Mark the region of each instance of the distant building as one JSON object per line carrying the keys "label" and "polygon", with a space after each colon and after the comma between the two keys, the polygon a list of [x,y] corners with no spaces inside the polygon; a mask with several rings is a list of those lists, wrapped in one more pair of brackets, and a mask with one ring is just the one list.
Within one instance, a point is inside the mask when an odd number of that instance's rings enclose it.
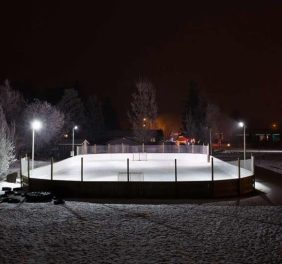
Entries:
{"label": "distant building", "polygon": [[[103,144],[118,144],[125,143],[123,144],[133,145],[140,144],[136,138],[133,131],[131,130],[115,130],[113,131],[108,131],[108,132],[104,134],[103,140],[100,142]],[[164,141],[164,135],[162,130],[156,129],[151,129],[146,132],[146,135],[147,141],[143,143],[156,144],[157,144]]]}
{"label": "distant building", "polygon": [[[65,138],[56,145],[56,149],[54,155],[55,158],[61,159],[70,157],[70,154],[72,150],[72,140],[68,138]],[[75,139],[74,142],[74,151],[76,156],[77,145],[78,146],[82,146],[86,147],[91,144],[89,142],[89,141],[85,139]]]}
{"label": "distant building", "polygon": [[[281,131],[277,130],[269,129],[252,129],[246,131],[246,141],[247,145],[255,147],[278,147],[282,146],[282,144]],[[241,144],[242,141],[243,143],[243,133],[239,133],[237,134],[236,135],[236,145]]]}
{"label": "distant building", "polygon": [[127,145],[136,145],[139,143],[132,138],[122,137],[123,138],[118,138],[112,139],[107,142],[107,144],[114,145],[118,145],[122,144]]}
{"label": "distant building", "polygon": [[277,145],[281,144],[281,132],[268,129],[259,129],[261,130],[256,130],[250,131],[251,141],[251,142],[255,144],[270,145]]}

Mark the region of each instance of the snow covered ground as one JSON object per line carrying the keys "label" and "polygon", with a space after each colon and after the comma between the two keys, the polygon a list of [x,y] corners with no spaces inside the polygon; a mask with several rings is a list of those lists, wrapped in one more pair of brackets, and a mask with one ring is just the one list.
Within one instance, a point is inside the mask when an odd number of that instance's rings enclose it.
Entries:
{"label": "snow covered ground", "polygon": [[11,183],[7,182],[4,180],[0,182],[0,195],[1,193],[2,187],[9,187],[13,189],[13,188],[17,188],[21,187],[21,185],[19,180],[18,178],[16,183]]}
{"label": "snow covered ground", "polygon": [[31,204],[27,203],[15,204],[0,204],[0,264],[21,263],[78,263],[220,263],[265,263],[282,263],[282,206],[222,206],[211,204],[202,205],[196,204],[163,204],[157,205],[99,204],[83,202],[68,202],[64,205],[54,205],[50,203]]}
{"label": "snow covered ground", "polygon": [[[83,169],[84,181],[116,181],[120,180],[120,175],[125,175],[124,180],[126,180],[127,166],[127,157],[129,160],[129,169],[131,174],[136,177],[136,180],[140,180],[140,175],[144,181],[175,181],[175,159],[177,159],[177,175],[178,181],[206,181],[211,180],[211,164],[207,162],[207,155],[203,154],[166,153],[165,154],[147,153],[129,153],[127,154],[94,154],[77,156],[63,160],[54,164],[53,173],[53,179],[62,180],[80,181],[81,177],[81,158],[83,158]],[[237,164],[230,164],[214,158],[214,180],[238,178],[238,169]],[[49,165],[34,169],[31,173],[32,178],[51,179],[51,167]],[[252,176],[252,171],[241,168],[241,177]],[[27,169],[23,169],[23,173],[27,174]]]}
{"label": "snow covered ground", "polygon": [[256,166],[257,166],[276,172],[282,175],[282,154],[268,154],[262,155],[262,154],[256,156]]}
{"label": "snow covered ground", "polygon": [[[250,149],[248,150],[247,151],[247,157],[250,156],[250,152],[254,155],[255,159],[255,165],[266,169],[272,171],[282,174],[282,150],[260,150]],[[234,150],[230,150],[222,153],[217,154],[216,156],[217,156],[221,159],[226,160],[235,159],[239,157],[237,156],[243,156],[242,150],[238,150],[237,152]]]}
{"label": "snow covered ground", "polygon": [[[120,204],[102,203],[67,201],[65,205],[54,205],[50,203],[40,203],[34,204],[25,202],[17,204],[0,203],[0,264],[21,263],[27,264],[64,263],[171,263],[262,263],[282,263],[282,206],[264,206],[270,204],[265,194],[225,200],[191,201],[168,201],[170,204],[151,204],[146,200],[140,202],[144,204]],[[7,186],[6,182],[1,182],[0,187]],[[267,164],[271,164],[274,159],[270,159]],[[165,161],[167,167],[170,161]]]}

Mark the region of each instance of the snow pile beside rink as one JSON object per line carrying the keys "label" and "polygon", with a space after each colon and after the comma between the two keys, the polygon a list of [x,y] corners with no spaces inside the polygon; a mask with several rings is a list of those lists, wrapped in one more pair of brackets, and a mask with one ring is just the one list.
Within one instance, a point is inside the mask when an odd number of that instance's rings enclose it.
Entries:
{"label": "snow pile beside rink", "polygon": [[282,207],[276,206],[223,206],[187,204],[159,205],[135,205],[99,204],[80,202],[66,202],[65,205],[56,206],[51,203],[41,204],[32,204],[26,203],[16,204],[0,204],[0,263],[113,263],[256,263],[282,263]]}

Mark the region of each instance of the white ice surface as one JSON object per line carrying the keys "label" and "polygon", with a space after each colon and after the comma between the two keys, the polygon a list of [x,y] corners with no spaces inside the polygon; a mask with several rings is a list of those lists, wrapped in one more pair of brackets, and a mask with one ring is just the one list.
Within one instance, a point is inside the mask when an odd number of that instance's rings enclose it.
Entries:
{"label": "white ice surface", "polygon": [[[177,181],[211,181],[211,164],[207,162],[207,156],[203,154],[169,153],[161,154],[151,153],[139,155],[141,160],[138,160],[138,154],[127,153],[129,154],[102,154],[80,155],[55,163],[53,169],[53,180],[60,180],[79,181],[81,178],[81,158],[83,158],[83,181],[117,181],[119,172],[123,174],[127,172],[127,157],[129,160],[129,169],[132,174],[136,173],[144,175],[144,181],[175,181],[175,159],[177,159]],[[214,158],[214,180],[220,180],[238,178],[238,167]],[[51,175],[51,168],[49,164],[48,166],[34,169],[31,173],[31,178],[50,179]],[[251,176],[251,172],[242,168],[241,171],[241,177]]]}

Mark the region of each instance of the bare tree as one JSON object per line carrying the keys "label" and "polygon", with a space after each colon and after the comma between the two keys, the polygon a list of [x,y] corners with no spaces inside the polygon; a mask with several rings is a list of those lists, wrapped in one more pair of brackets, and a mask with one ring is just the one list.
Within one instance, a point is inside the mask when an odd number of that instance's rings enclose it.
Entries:
{"label": "bare tree", "polygon": [[0,85],[0,103],[2,106],[6,119],[9,125],[10,124],[17,121],[20,118],[22,110],[23,109],[25,105],[25,101],[22,95],[19,91],[15,90],[11,87],[10,83],[7,79],[6,81],[5,79],[4,84]]}
{"label": "bare tree", "polygon": [[145,80],[141,80],[136,83],[136,91],[132,95],[131,109],[128,113],[129,120],[132,125],[132,127],[138,140],[143,142],[148,140],[149,130],[153,128],[157,115],[156,91],[152,83]]}
{"label": "bare tree", "polygon": [[8,126],[13,127],[14,133],[14,138],[15,146],[17,154],[20,153],[21,149],[24,146],[20,143],[25,141],[22,138],[21,129],[20,129],[22,121],[22,114],[23,110],[26,105],[26,103],[22,94],[18,91],[12,88],[9,81],[5,80],[3,84],[0,85],[0,103],[2,107]]}
{"label": "bare tree", "polygon": [[15,153],[14,134],[14,129],[9,127],[5,117],[3,109],[0,103],[0,176],[7,172],[11,163],[15,160]]}
{"label": "bare tree", "polygon": [[[39,101],[37,98],[34,102],[28,105],[24,112],[25,128],[24,127],[26,138],[31,139],[30,126],[31,121],[34,119],[40,120],[43,124],[42,130],[38,133],[37,137],[36,144],[39,149],[45,147],[52,142],[60,138],[61,132],[64,125],[64,114],[54,106],[46,101]],[[30,140],[28,140],[28,144],[30,144]],[[45,150],[49,150],[48,148]]]}

